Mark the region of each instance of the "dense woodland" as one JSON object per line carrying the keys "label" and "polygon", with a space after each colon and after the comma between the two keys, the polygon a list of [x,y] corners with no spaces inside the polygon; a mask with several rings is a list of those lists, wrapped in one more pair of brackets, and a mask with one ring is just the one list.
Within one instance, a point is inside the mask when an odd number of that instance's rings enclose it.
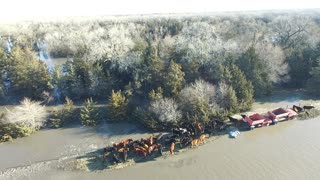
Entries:
{"label": "dense woodland", "polygon": [[[129,120],[141,122],[151,128],[164,128],[183,123],[201,122],[205,124],[214,119],[223,119],[226,115],[250,109],[255,98],[270,95],[274,88],[304,88],[311,94],[320,95],[320,20],[319,12],[307,13],[302,12],[298,13],[289,12],[287,13],[258,13],[230,15],[165,16],[137,17],[99,18],[44,22],[28,22],[16,24],[7,24],[0,27],[1,42],[0,55],[0,100],[2,104],[16,102],[26,97],[39,101],[43,104],[48,101],[57,102],[56,89],[66,102],[62,110],[55,110],[50,116],[50,120],[60,126],[77,115],[84,125],[96,125],[100,120],[117,121]],[[52,58],[64,57],[69,59],[64,65],[49,70],[45,63],[39,60],[37,53],[42,50],[37,46],[41,42],[45,42],[48,55]],[[10,35],[13,46],[11,52],[7,52],[4,35]],[[72,101],[84,102],[84,108],[75,114]],[[103,111],[95,106],[96,101],[107,105]],[[2,121],[10,121],[6,115],[2,115]],[[6,82],[10,82],[10,86],[5,86]]]}

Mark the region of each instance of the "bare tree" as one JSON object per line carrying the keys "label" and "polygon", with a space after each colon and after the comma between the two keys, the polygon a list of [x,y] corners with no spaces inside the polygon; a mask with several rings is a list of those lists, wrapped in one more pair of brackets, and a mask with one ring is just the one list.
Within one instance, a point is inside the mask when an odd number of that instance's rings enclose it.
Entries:
{"label": "bare tree", "polygon": [[309,17],[301,16],[293,16],[283,15],[285,16],[280,16],[276,18],[275,19],[272,23],[271,26],[271,31],[274,33],[271,38],[273,42],[277,43],[278,44],[284,49],[286,49],[294,46],[298,46],[310,40],[309,31],[311,27],[314,23]]}

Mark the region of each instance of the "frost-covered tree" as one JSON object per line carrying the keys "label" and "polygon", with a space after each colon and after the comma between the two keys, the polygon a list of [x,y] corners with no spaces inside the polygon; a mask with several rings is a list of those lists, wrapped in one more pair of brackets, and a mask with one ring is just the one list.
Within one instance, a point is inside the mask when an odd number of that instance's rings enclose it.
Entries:
{"label": "frost-covered tree", "polygon": [[215,31],[215,27],[206,22],[196,22],[189,25],[185,25],[180,34],[178,35],[177,40],[176,50],[175,50],[177,54],[181,54],[182,61],[187,62],[198,61],[201,65],[209,61],[218,56],[218,54],[223,48],[223,42],[218,36]]}
{"label": "frost-covered tree", "polygon": [[282,15],[284,16],[279,16],[274,19],[270,25],[271,30],[274,34],[271,37],[273,42],[280,45],[283,49],[294,48],[298,48],[307,44],[311,42],[313,42],[313,38],[309,35],[311,29],[314,24],[314,23],[309,17],[305,16],[295,15],[291,16],[287,15]]}
{"label": "frost-covered tree", "polygon": [[202,80],[198,80],[183,89],[182,90],[179,95],[179,103],[181,107],[183,114],[185,117],[184,119],[191,121],[191,123],[194,123],[194,121],[198,121],[203,123],[207,123],[208,122],[211,115],[220,110],[220,107],[217,105],[216,100],[216,87],[211,84]]}
{"label": "frost-covered tree", "polygon": [[287,61],[286,63],[285,55],[281,47],[274,45],[270,43],[262,42],[260,42],[255,45],[256,54],[257,53],[259,57],[266,65],[266,67],[264,68],[268,69],[268,75],[270,79],[273,83],[277,83],[284,82],[288,81],[288,75],[289,69]]}
{"label": "frost-covered tree", "polygon": [[175,101],[174,99],[168,98],[161,98],[151,102],[150,108],[149,110],[153,113],[154,113],[156,117],[160,122],[160,123],[165,126],[172,125],[170,126],[175,125],[181,120],[182,116],[182,114],[180,110],[178,110],[178,105]]}
{"label": "frost-covered tree", "polygon": [[33,101],[27,98],[26,98],[21,101],[19,105],[15,107],[11,110],[7,110],[6,121],[6,123],[13,124],[18,124],[28,128],[34,131],[42,127],[45,123],[47,119],[48,114],[44,106],[41,105],[41,102]]}

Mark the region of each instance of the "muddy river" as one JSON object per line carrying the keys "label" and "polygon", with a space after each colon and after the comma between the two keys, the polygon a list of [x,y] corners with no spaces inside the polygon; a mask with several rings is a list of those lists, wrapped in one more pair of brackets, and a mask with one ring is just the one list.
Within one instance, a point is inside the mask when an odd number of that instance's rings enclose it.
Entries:
{"label": "muddy river", "polygon": [[[136,139],[149,135],[139,130],[140,128],[130,124],[106,124],[98,128],[88,128],[76,127],[63,129],[43,130],[29,137],[19,139],[11,143],[0,143],[0,179],[37,179],[41,180],[72,179],[82,180],[87,179],[152,179],[171,180],[182,179],[188,180],[201,179],[282,179],[320,179],[320,118],[286,121],[273,126],[258,128],[252,131],[243,132],[236,140],[223,136],[191,150],[156,160],[136,164],[132,166],[117,170],[101,170],[91,167],[86,171],[73,169],[68,165],[68,161],[80,155],[97,150],[114,141],[128,137]],[[296,103],[296,99],[290,100],[277,100],[272,106]],[[264,102],[257,102],[254,107],[262,109],[266,105],[271,105]]]}

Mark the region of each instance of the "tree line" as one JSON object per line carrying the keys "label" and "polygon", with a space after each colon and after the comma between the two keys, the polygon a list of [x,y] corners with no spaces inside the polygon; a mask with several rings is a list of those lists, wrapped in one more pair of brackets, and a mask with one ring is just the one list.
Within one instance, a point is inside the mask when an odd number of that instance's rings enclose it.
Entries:
{"label": "tree line", "polygon": [[[0,34],[11,34],[14,46],[11,53],[6,53],[4,46],[0,50],[0,98],[2,102],[29,97],[36,100],[42,100],[46,94],[52,96],[54,89],[58,89],[63,99],[66,97],[76,101],[84,101],[90,105],[96,100],[108,104],[105,118],[112,121],[127,120],[137,120],[153,128],[162,128],[187,122],[197,122],[208,123],[211,119],[250,109],[255,98],[270,95],[275,87],[305,88],[315,95],[319,95],[320,63],[320,28],[318,14],[281,13],[283,14],[244,14],[236,16],[228,15],[176,17],[167,17],[108,19],[100,18],[96,19],[54,22],[35,22],[20,24],[11,24],[0,27]],[[68,58],[67,63],[50,70],[36,57],[40,50],[34,46],[39,40],[47,43],[48,53],[52,58],[59,57]],[[97,124],[88,117],[87,122],[91,125]],[[90,107],[87,114],[95,109]],[[4,86],[9,82],[11,86]]]}

